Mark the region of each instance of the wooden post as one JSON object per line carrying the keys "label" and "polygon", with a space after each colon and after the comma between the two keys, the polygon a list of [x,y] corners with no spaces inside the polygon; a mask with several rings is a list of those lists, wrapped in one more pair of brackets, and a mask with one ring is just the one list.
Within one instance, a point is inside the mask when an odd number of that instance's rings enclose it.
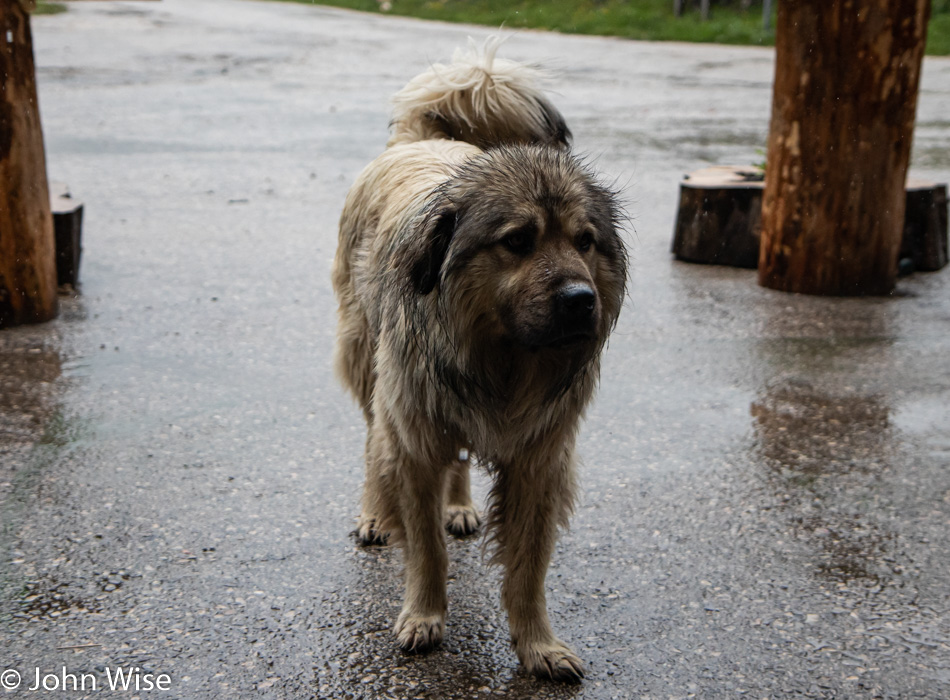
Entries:
{"label": "wooden post", "polygon": [[53,225],[46,173],[45,155],[38,107],[29,13],[31,3],[20,0],[0,0],[0,137],[0,326],[47,321],[54,317],[57,310],[57,285]]}
{"label": "wooden post", "polygon": [[800,0],[778,3],[775,79],[763,206],[763,226],[759,262],[759,282],[764,286],[786,291],[830,295],[889,294],[895,287],[905,210],[905,183],[914,125],[919,78],[930,8],[929,0],[841,0]]}

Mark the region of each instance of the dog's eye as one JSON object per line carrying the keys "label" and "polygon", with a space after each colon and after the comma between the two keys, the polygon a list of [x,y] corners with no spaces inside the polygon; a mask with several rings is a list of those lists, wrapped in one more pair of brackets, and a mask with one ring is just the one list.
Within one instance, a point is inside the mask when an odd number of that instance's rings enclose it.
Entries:
{"label": "dog's eye", "polygon": [[527,255],[533,250],[534,242],[534,234],[533,230],[526,228],[521,228],[505,236],[502,240],[502,244],[512,252],[519,255]]}
{"label": "dog's eye", "polygon": [[592,232],[586,231],[576,238],[576,242],[575,245],[580,252],[585,253],[590,249],[594,242],[594,238]]}

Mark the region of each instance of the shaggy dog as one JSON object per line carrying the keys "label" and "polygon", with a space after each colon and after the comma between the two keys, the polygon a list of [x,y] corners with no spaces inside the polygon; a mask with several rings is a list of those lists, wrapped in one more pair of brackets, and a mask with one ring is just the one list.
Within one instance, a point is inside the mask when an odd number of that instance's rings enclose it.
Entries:
{"label": "shaggy dog", "polygon": [[568,152],[570,134],[560,114],[535,87],[537,70],[495,57],[495,41],[456,56],[450,65],[435,64],[397,93],[388,148],[359,175],[344,204],[332,280],[340,304],[336,370],[362,406],[367,425],[366,478],[357,533],[362,544],[400,543],[404,548],[407,593],[394,630],[403,649],[422,653],[441,643],[447,606],[445,527],[459,537],[475,532],[482,523],[469,495],[469,454],[493,476],[487,519],[494,561],[504,567],[502,602],[508,613],[512,642],[522,664],[533,674],[574,682],[583,676],[583,662],[553,634],[546,611],[544,581],[559,526],[566,526],[575,494],[574,446],[579,422],[599,377],[599,356],[620,311],[626,281],[626,254],[618,232],[618,206],[611,192]]}

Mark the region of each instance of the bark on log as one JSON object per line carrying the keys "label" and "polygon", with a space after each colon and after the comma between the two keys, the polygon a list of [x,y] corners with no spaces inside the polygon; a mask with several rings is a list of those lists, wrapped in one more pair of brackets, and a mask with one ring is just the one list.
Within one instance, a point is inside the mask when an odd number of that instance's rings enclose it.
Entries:
{"label": "bark on log", "polygon": [[0,326],[45,321],[54,317],[57,310],[57,290],[53,227],[45,164],[45,154],[38,108],[29,15],[19,0],[0,0],[0,108]]}
{"label": "bark on log", "polygon": [[776,67],[763,208],[763,225],[759,264],[759,283],[783,291],[833,295],[889,294],[895,286],[905,207],[904,187],[912,139],[920,71],[929,14],[929,0],[894,0],[885,4],[874,0],[802,0],[778,3]]}

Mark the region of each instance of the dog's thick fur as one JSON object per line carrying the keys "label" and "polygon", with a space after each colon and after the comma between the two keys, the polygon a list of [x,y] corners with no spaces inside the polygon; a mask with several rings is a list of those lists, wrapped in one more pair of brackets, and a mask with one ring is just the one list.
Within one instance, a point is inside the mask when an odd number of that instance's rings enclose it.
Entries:
{"label": "dog's thick fur", "polygon": [[504,567],[502,596],[517,656],[530,672],[563,680],[578,680],[584,665],[551,631],[545,604],[544,581],[558,526],[566,526],[575,493],[574,448],[579,421],[599,378],[599,355],[620,311],[626,281],[626,254],[617,230],[618,207],[611,192],[568,152],[569,132],[560,114],[534,86],[535,70],[495,57],[496,44],[433,66],[396,95],[391,137],[386,151],[363,171],[348,194],[342,215],[332,281],[340,303],[336,370],[362,406],[368,427],[365,486],[357,533],[363,543],[397,542],[405,546],[406,596],[395,630],[402,648],[425,652],[442,642],[446,609],[447,556],[443,527],[460,536],[474,532],[481,522],[469,495],[468,452],[493,476],[487,520],[495,561]]}

